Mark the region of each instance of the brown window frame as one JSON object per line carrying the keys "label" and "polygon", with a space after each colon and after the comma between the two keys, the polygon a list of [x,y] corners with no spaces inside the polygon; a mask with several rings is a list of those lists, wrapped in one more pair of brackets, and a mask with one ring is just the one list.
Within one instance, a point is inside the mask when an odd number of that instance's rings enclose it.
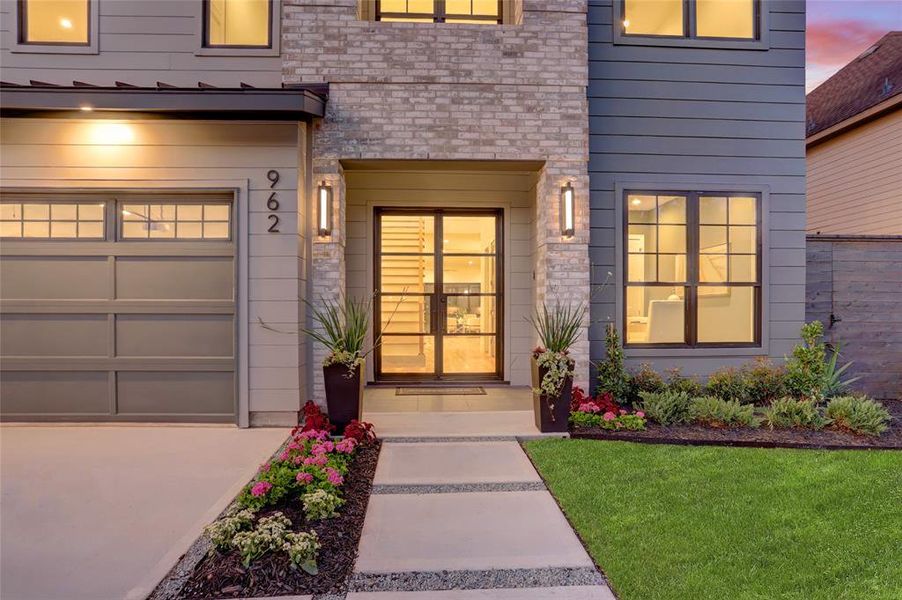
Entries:
{"label": "brown window frame", "polygon": [[[697,36],[697,0],[682,0],[683,8],[683,35],[659,35],[640,33],[627,33],[622,18],[619,24],[619,35],[626,39],[639,39],[644,38],[666,40],[731,41],[744,42],[761,41],[761,0],[753,0],[753,36],[749,38],[710,36]],[[620,4],[620,16],[626,15],[626,5],[629,0],[617,0]]]}
{"label": "brown window frame", "polygon": [[274,4],[273,0],[267,0],[268,9],[267,18],[267,44],[263,45],[233,44],[211,44],[209,40],[210,38],[210,0],[202,0],[202,36],[201,44],[202,48],[221,49],[236,49],[259,50],[273,49],[274,36],[273,19]]}
{"label": "brown window frame", "polygon": [[431,13],[417,13],[405,12],[401,13],[393,12],[383,12],[381,9],[381,0],[376,0],[375,21],[382,21],[383,17],[391,18],[410,19],[431,19],[435,23],[445,23],[450,18],[450,23],[455,23],[454,19],[462,19],[484,21],[488,24],[503,24],[503,0],[498,0],[498,12],[497,17],[485,15],[463,14],[450,14],[446,12],[446,4],[445,0],[434,0],[434,11]]}
{"label": "brown window frame", "polygon": [[17,38],[18,44],[30,46],[49,46],[78,47],[90,47],[92,44],[92,37],[94,33],[92,29],[92,3],[98,0],[85,0],[86,19],[86,42],[37,41],[29,41],[27,25],[28,23],[28,6],[29,0],[18,0],[18,26]]}
{"label": "brown window frame", "polygon": [[[623,348],[661,349],[730,348],[759,348],[762,344],[763,299],[762,294],[762,253],[763,243],[762,220],[763,200],[760,192],[706,190],[702,191],[629,189],[624,191],[621,200],[623,208],[622,231],[623,298],[621,315],[623,326]],[[686,197],[686,282],[629,282],[629,199],[630,195],[677,196]],[[754,197],[756,201],[756,258],[754,282],[701,282],[698,275],[700,254],[699,247],[700,220],[699,215],[699,197]],[[684,343],[629,343],[627,336],[627,292],[630,287],[685,287],[684,310]],[[753,342],[698,342],[698,291],[699,287],[741,287],[753,289],[754,310],[753,319]]]}

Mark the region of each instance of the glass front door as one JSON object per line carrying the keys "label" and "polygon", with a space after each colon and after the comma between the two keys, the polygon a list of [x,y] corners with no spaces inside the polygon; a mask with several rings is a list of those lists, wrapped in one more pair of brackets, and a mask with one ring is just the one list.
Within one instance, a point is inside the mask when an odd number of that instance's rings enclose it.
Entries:
{"label": "glass front door", "polygon": [[376,209],[375,287],[377,294],[375,321],[382,336],[375,363],[377,379],[495,379],[501,377],[501,333],[503,297],[501,254],[502,226],[499,211],[409,210]]}

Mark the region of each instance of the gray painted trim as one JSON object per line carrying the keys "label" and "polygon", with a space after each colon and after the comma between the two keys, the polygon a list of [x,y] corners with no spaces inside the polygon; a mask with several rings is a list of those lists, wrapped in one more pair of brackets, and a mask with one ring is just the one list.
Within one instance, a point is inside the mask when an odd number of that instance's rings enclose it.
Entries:
{"label": "gray painted trim", "polygon": [[762,278],[761,285],[761,346],[736,348],[724,347],[684,348],[624,348],[625,358],[687,357],[739,357],[768,355],[770,346],[769,296],[770,292],[769,270],[770,204],[770,187],[765,185],[752,185],[716,183],[702,176],[689,182],[676,182],[668,180],[666,176],[646,176],[642,178],[615,178],[615,232],[615,325],[620,333],[624,332],[623,313],[624,293],[623,232],[619,224],[623,222],[623,195],[626,190],[635,189],[654,191],[703,191],[707,189],[728,192],[751,192],[761,194],[761,226],[762,230],[761,267]]}
{"label": "gray painted trim", "polygon": [[270,0],[272,6],[270,12],[270,31],[271,47],[267,48],[215,47],[203,47],[203,36],[205,27],[202,0],[192,0],[192,8],[195,18],[195,56],[221,56],[248,57],[262,57],[271,56],[276,57],[280,55],[281,35],[281,0]]}
{"label": "gray painted trim", "polygon": [[770,37],[769,32],[771,3],[767,0],[759,0],[760,12],[758,20],[759,36],[758,40],[700,39],[696,39],[669,37],[648,37],[624,35],[619,25],[623,20],[623,8],[624,0],[612,0],[612,39],[614,45],[658,46],[665,47],[707,49],[754,50],[769,50]]}
{"label": "gray painted trim", "polygon": [[[237,274],[238,333],[235,349],[237,356],[236,381],[237,391],[238,426],[244,428],[250,427],[249,406],[249,294],[248,290],[249,256],[248,242],[249,238],[249,197],[250,179],[226,180],[199,180],[173,182],[164,180],[105,180],[87,181],[80,179],[4,179],[4,189],[20,192],[34,192],[64,190],[68,192],[96,192],[100,190],[107,192],[141,192],[156,191],[169,193],[178,192],[205,192],[230,194],[234,197],[238,234],[234,243],[238,251]],[[228,422],[233,422],[231,415]]]}
{"label": "gray painted trim", "polygon": [[307,89],[289,88],[155,88],[98,87],[5,86],[0,89],[0,104],[4,116],[22,115],[30,116],[36,113],[72,112],[84,118],[81,106],[90,106],[94,111],[147,112],[169,114],[185,114],[196,118],[216,116],[273,121],[280,120],[298,121],[313,117],[323,117],[325,112],[325,99]]}
{"label": "gray painted trim", "polygon": [[32,54],[79,54],[83,55],[99,53],[99,3],[104,0],[90,0],[88,21],[89,31],[89,45],[64,45],[21,43],[18,29],[20,21],[20,4],[17,0],[13,0],[12,19],[8,25],[11,31],[9,52],[13,53]]}

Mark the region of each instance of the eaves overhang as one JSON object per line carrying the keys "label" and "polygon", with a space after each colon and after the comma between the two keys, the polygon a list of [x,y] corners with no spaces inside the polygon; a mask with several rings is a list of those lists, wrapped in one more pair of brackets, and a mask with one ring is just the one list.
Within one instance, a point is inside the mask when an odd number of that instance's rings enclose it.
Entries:
{"label": "eaves overhang", "polygon": [[86,85],[60,86],[32,82],[31,85],[0,83],[0,115],[36,117],[47,116],[85,116],[85,112],[120,113],[133,113],[173,118],[204,118],[281,121],[303,121],[324,116],[328,88],[324,85],[271,88],[242,87],[238,88],[219,88],[201,84],[196,88],[177,87],[159,83],[157,87],[144,87],[121,84],[114,87],[106,87]]}

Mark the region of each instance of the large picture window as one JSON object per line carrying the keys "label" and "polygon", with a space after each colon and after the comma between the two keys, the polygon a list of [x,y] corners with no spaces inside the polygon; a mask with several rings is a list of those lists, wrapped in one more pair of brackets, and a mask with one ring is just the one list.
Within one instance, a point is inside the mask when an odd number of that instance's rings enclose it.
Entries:
{"label": "large picture window", "polygon": [[623,4],[622,13],[622,35],[633,36],[671,37],[675,38],[752,40],[757,39],[759,0],[621,0]]}
{"label": "large picture window", "polygon": [[752,346],[760,343],[761,302],[760,249],[760,196],[748,193],[666,192],[629,191],[625,193],[625,225],[624,262],[625,268],[624,319],[626,344],[633,346],[686,346],[725,345]]}
{"label": "large picture window", "polygon": [[436,22],[482,24],[497,24],[502,22],[502,0],[377,0],[377,8],[376,19],[380,21],[393,22]]}

